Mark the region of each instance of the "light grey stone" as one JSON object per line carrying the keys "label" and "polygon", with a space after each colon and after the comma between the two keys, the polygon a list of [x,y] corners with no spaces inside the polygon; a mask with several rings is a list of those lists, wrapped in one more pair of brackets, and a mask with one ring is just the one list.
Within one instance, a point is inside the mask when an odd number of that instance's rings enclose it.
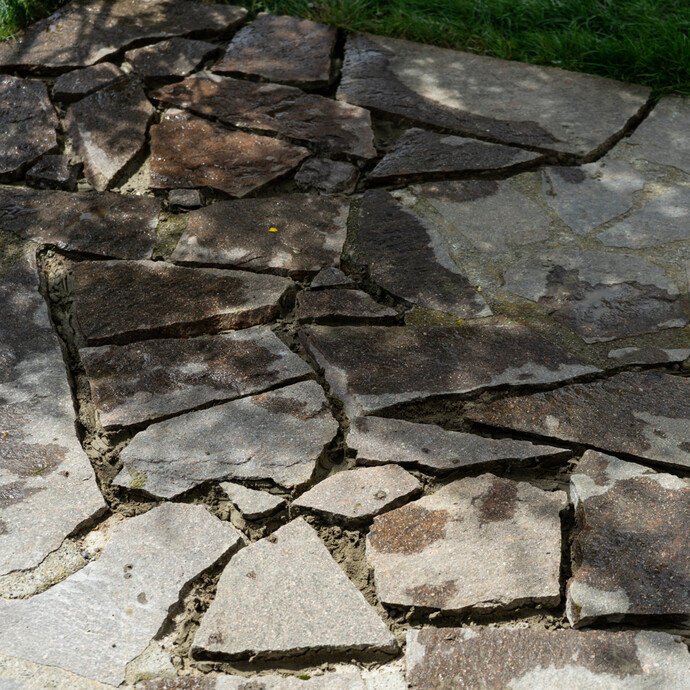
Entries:
{"label": "light grey stone", "polygon": [[342,288],[349,287],[354,285],[354,281],[340,270],[333,267],[323,269],[315,276],[310,285],[311,289],[326,288]]}
{"label": "light grey stone", "polygon": [[244,518],[252,520],[262,518],[270,515],[285,507],[286,503],[281,497],[262,491],[251,489],[235,483],[227,482],[223,482],[220,486],[230,500],[237,508]]}
{"label": "light grey stone", "polygon": [[187,208],[196,208],[201,206],[202,204],[201,196],[199,191],[195,189],[175,189],[169,191],[168,198],[169,205]]}
{"label": "light grey stone", "polygon": [[690,357],[690,348],[664,348],[642,347],[627,347],[609,351],[608,358],[615,360],[617,364],[623,365],[638,364],[649,364],[674,363],[681,362]]}
{"label": "light grey stone", "polygon": [[39,664],[23,659],[0,654],[0,690],[67,690],[112,690],[113,686],[109,684],[104,684],[55,667]]}

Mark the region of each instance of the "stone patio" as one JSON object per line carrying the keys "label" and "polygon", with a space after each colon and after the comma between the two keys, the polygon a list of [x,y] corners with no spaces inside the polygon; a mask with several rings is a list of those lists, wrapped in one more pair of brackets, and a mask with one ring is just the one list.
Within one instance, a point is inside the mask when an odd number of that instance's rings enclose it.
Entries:
{"label": "stone patio", "polygon": [[671,95],[654,104],[646,87],[342,30],[301,19],[261,14],[251,22],[243,8],[174,0],[74,0],[0,48],[0,690],[135,688],[139,690],[427,690],[465,688],[689,688],[690,679],[690,102]]}

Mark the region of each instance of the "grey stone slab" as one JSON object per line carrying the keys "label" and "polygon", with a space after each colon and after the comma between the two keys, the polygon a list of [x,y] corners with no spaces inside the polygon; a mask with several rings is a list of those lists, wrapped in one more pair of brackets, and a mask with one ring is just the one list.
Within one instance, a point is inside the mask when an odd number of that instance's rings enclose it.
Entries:
{"label": "grey stone slab", "polygon": [[202,204],[202,199],[199,191],[195,189],[172,189],[168,194],[168,201],[170,205],[186,208],[199,208]]}
{"label": "grey stone slab", "polygon": [[327,290],[305,291],[298,294],[296,315],[299,323],[313,323],[329,325],[338,323],[383,325],[396,323],[398,315],[396,310],[382,305],[376,302],[366,293],[360,290],[331,288]]}
{"label": "grey stone slab", "polygon": [[106,346],[80,349],[80,354],[90,385],[93,401],[98,411],[101,424],[107,429],[125,425],[138,424],[198,407],[214,401],[225,401],[257,393],[282,384],[292,383],[313,376],[312,368],[296,354],[290,351],[268,327],[258,327],[228,334],[187,339],[161,339],[120,346]]}
{"label": "grey stone slab", "polygon": [[178,267],[165,262],[141,261],[102,261],[98,262],[82,262],[74,266],[74,299],[78,323],[88,345],[119,344],[154,337],[185,337],[247,327],[269,322],[278,316],[283,301],[290,297],[294,289],[292,281],[282,277],[238,271]]}
{"label": "grey stone slab", "polygon": [[156,231],[160,210],[160,202],[152,197],[128,196],[111,193],[90,192],[77,194],[62,191],[34,190],[17,187],[0,187],[0,220],[3,228],[23,238],[73,251],[125,259],[146,259],[151,257],[156,237]]}
{"label": "grey stone slab", "polygon": [[295,181],[300,188],[312,189],[327,194],[349,194],[354,191],[360,174],[358,169],[353,165],[349,163],[320,158],[311,158],[306,161],[295,175]]}
{"label": "grey stone slab", "polygon": [[186,231],[180,239],[171,259],[178,262],[221,265],[260,271],[271,270],[275,272],[303,275],[317,272],[325,267],[339,264],[341,252],[346,238],[349,201],[310,194],[291,194],[277,197],[220,202],[190,213]]}
{"label": "grey stone slab", "polygon": [[114,480],[115,485],[137,488],[155,496],[170,498],[204,482],[240,479],[269,479],[286,487],[300,486],[309,481],[324,450],[334,437],[338,429],[337,423],[330,413],[323,390],[313,381],[295,384],[278,390],[237,400],[154,424],[138,434],[120,455],[124,467]]}
{"label": "grey stone slab", "polygon": [[514,608],[531,602],[555,607],[560,600],[561,527],[559,513],[568,506],[565,492],[546,492],[529,484],[485,474],[453,482],[434,493],[376,518],[366,540],[366,558],[373,568],[377,595],[383,604],[456,612],[479,609]]}
{"label": "grey stone slab", "polygon": [[19,658],[7,656],[0,654],[0,689],[5,690],[35,690],[39,687],[43,690],[112,690],[112,685],[107,685],[72,673],[55,667],[38,664]]}
{"label": "grey stone slab", "polygon": [[263,518],[273,514],[286,506],[285,499],[267,492],[248,488],[236,483],[228,482],[222,482],[221,488],[231,501],[237,508],[244,518],[251,520]]}
{"label": "grey stone slab", "polygon": [[310,285],[310,289],[333,288],[344,288],[350,286],[354,286],[354,281],[340,270],[333,267],[323,269],[315,276]]}
{"label": "grey stone slab", "polygon": [[367,270],[373,281],[392,294],[414,304],[448,313],[461,318],[477,318],[491,315],[491,310],[483,298],[451,259],[440,235],[434,228],[397,202],[391,194],[382,190],[370,190],[365,194],[361,211],[355,258],[357,263]]}
{"label": "grey stone slab", "polygon": [[686,687],[690,678],[690,655],[681,638],[660,632],[644,631],[589,631],[467,627],[463,628],[429,628],[407,631],[407,680],[411,690],[437,690],[441,688],[473,688],[525,690],[550,687],[560,690],[583,690],[587,688],[605,688],[609,690],[647,690],[653,688],[680,690]]}
{"label": "grey stone slab", "polygon": [[75,191],[77,186],[77,180],[80,170],[80,166],[71,164],[68,156],[64,155],[46,155],[41,158],[38,163],[28,170],[26,174],[26,183],[31,186],[37,188],[54,188],[69,191]]}
{"label": "grey stone slab", "polygon": [[52,92],[53,98],[64,103],[76,101],[101,89],[114,84],[124,82],[128,77],[117,66],[111,63],[106,62],[65,73],[56,79]]}
{"label": "grey stone slab", "polygon": [[220,51],[219,46],[209,42],[179,38],[173,38],[155,44],[127,51],[125,57],[143,78],[147,84],[155,84],[156,82],[185,77],[198,68],[207,60]]}
{"label": "grey stone slab", "polygon": [[670,466],[690,467],[690,379],[649,371],[645,372],[626,372],[592,383],[572,384],[555,390],[501,400],[469,412],[465,416],[473,421],[498,427],[519,430],[545,437],[585,444],[605,451],[633,456]]}
{"label": "grey stone slab", "polygon": [[570,456],[570,450],[511,439],[493,439],[467,433],[446,430],[436,425],[415,423],[402,420],[373,417],[359,417],[352,420],[346,440],[347,446],[357,452],[356,461],[358,465],[383,465],[391,463],[435,473],[446,473],[462,467],[512,461],[510,462],[532,459],[559,460]]}
{"label": "grey stone slab", "polygon": [[627,347],[609,351],[608,358],[614,360],[616,364],[622,365],[639,364],[651,364],[674,363],[681,362],[690,357],[690,348],[664,348],[642,347]]}
{"label": "grey stone slab", "polygon": [[568,582],[566,611],[571,624],[576,627],[634,616],[652,617],[657,621],[690,620],[690,555],[687,546],[690,535],[690,486],[683,480],[671,474],[660,474],[648,468],[594,451],[587,451],[571,476],[571,496],[575,505],[576,524],[579,529],[573,545],[573,578]]}
{"label": "grey stone slab", "polygon": [[297,519],[239,553],[224,570],[218,585],[217,595],[203,619],[194,639],[192,651],[227,658],[257,658],[294,656],[310,652],[350,652],[378,650],[394,653],[398,649],[395,639],[377,614],[333,559],[315,531],[302,519]]}
{"label": "grey stone slab", "polygon": [[25,600],[0,600],[0,653],[63,669],[106,683],[118,685],[124,680],[126,665],[144,651],[161,627],[186,584],[244,541],[240,533],[215,518],[202,506],[167,503],[157,507],[116,527],[100,558],[45,592]]}
{"label": "grey stone slab", "polygon": [[334,394],[341,398],[350,417],[371,414],[396,404],[443,395],[459,394],[508,384],[516,386],[563,381],[598,370],[585,363],[523,326],[466,325],[455,327],[334,327],[316,326],[300,329],[299,336],[302,344],[322,368]]}

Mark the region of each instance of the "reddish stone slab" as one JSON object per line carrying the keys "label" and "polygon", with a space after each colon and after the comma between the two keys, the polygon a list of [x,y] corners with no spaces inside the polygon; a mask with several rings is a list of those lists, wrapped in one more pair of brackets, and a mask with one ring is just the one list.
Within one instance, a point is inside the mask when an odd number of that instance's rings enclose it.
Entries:
{"label": "reddish stone slab", "polygon": [[125,81],[127,77],[118,67],[111,63],[100,63],[95,65],[63,74],[56,80],[52,92],[53,96],[56,100],[64,102],[73,102],[104,88],[116,83]]}
{"label": "reddish stone slab", "polygon": [[398,316],[397,310],[379,304],[363,291],[350,289],[330,289],[301,292],[298,297],[296,314],[298,322],[331,325],[345,322],[351,325],[357,324],[386,325],[395,323]]}

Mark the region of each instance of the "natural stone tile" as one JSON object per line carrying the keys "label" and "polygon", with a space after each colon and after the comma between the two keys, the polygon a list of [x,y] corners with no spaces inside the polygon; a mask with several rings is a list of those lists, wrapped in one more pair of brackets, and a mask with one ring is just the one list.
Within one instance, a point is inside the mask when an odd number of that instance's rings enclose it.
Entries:
{"label": "natural stone tile", "polygon": [[303,519],[297,519],[281,528],[270,536],[243,549],[224,570],[218,585],[217,595],[203,619],[194,640],[192,651],[232,658],[259,658],[292,656],[312,652],[351,652],[380,650],[393,653],[398,649],[395,639],[379,617],[333,559],[313,529]]}
{"label": "natural stone tile", "polygon": [[381,190],[372,190],[365,194],[361,211],[355,260],[367,270],[372,280],[384,289],[396,296],[421,306],[449,313],[461,318],[474,318],[488,316],[492,313],[486,302],[451,259],[439,234],[430,224],[424,222],[411,211],[405,208],[388,192]]}
{"label": "natural stone tile", "polygon": [[625,372],[603,380],[590,383],[574,384],[550,391],[496,401],[487,406],[464,414],[473,421],[503,428],[514,429],[551,438],[585,444],[606,451],[625,454],[671,466],[690,467],[690,380],[657,372]]}
{"label": "natural stone tile", "polygon": [[80,166],[70,164],[70,160],[68,156],[64,155],[46,155],[41,158],[38,163],[28,170],[26,174],[26,183],[31,186],[37,188],[54,188],[69,191],[75,191],[77,186],[77,179],[79,174]]}
{"label": "natural stone tile", "polygon": [[212,69],[216,72],[227,74],[239,74],[261,77],[270,81],[294,84],[309,87],[327,86],[330,80],[331,59],[335,46],[337,31],[335,27],[299,18],[260,13],[254,21],[239,31],[231,42],[225,55]]}
{"label": "natural stone tile", "polygon": [[281,384],[292,383],[314,375],[311,367],[282,343],[266,326],[227,334],[187,339],[167,339],[147,341],[121,346],[110,345],[79,350],[90,384],[92,397],[98,411],[101,423],[106,429],[124,425],[137,424],[197,407],[216,400],[229,400],[260,392]]}
{"label": "natural stone tile", "polygon": [[627,347],[609,351],[608,358],[614,360],[617,365],[674,363],[681,362],[690,357],[690,348],[677,348]]}
{"label": "natural stone tile", "polygon": [[58,77],[54,84],[52,92],[53,98],[59,101],[69,103],[80,99],[101,89],[127,80],[127,76],[115,64],[105,62],[69,72]]}
{"label": "natural stone tile", "polygon": [[[43,155],[55,151],[57,147],[57,136],[56,131],[59,125],[58,119],[49,98],[45,85],[38,81],[4,75],[0,77],[0,181],[17,179]],[[0,51],[12,41],[0,42]]]}
{"label": "natural stone tile", "polygon": [[148,0],[144,4],[139,0],[73,0],[49,17],[37,22],[18,34],[15,41],[7,41],[0,44],[0,65],[4,71],[15,68],[30,68],[41,72],[64,71],[93,64],[134,45],[151,42],[174,36],[212,36],[230,31],[240,25],[248,13],[244,8],[175,0]]}
{"label": "natural stone tile", "polygon": [[505,628],[429,628],[407,631],[407,680],[411,690],[438,690],[440,679],[447,683],[447,687],[528,690],[551,687],[561,690],[581,690],[585,688],[605,688],[609,690],[656,688],[679,690],[687,686],[690,654],[680,638],[665,633],[646,631],[590,631],[521,629]]}
{"label": "natural stone tile", "polygon": [[376,157],[370,113],[362,108],[313,94],[307,94],[295,87],[246,81],[204,72],[190,76],[181,82],[160,88],[151,94],[152,98],[232,125],[272,132],[288,137],[298,143],[335,153],[347,154],[356,158],[367,159]]}
{"label": "natural stone tile", "polygon": [[145,259],[151,257],[156,236],[156,230],[160,209],[160,202],[152,197],[126,196],[120,194],[95,192],[75,194],[62,191],[34,190],[17,187],[0,187],[0,219],[3,228],[25,239],[56,246],[62,249],[125,259]]}
{"label": "natural stone tile", "polygon": [[151,426],[137,435],[120,455],[124,467],[113,482],[117,485],[141,489],[154,496],[170,498],[204,482],[240,479],[269,479],[288,487],[299,486],[308,482],[325,448],[334,438],[338,427],[329,410],[323,390],[313,380],[184,415]]}
{"label": "natural stone tile", "polygon": [[342,288],[350,286],[354,286],[354,281],[340,270],[333,267],[323,269],[315,276],[310,285],[310,289],[335,288]]}
{"label": "natural stone tile", "polygon": [[523,326],[466,325],[455,327],[330,327],[316,326],[300,329],[299,336],[302,344],[323,369],[334,394],[343,400],[347,412],[351,417],[373,413],[396,404],[442,395],[459,394],[508,384],[516,386],[563,381],[598,370],[585,363]]}
{"label": "natural stone tile", "polygon": [[654,617],[659,620],[690,620],[690,595],[687,588],[690,577],[690,556],[687,545],[690,535],[690,486],[683,480],[669,474],[659,474],[645,467],[594,451],[587,451],[571,477],[571,494],[575,507],[576,524],[579,529],[573,545],[573,576],[568,585],[566,611],[571,624],[575,627],[612,620],[617,622],[628,616]]}
{"label": "natural stone tile", "polygon": [[223,265],[262,271],[268,270],[299,275],[316,272],[339,262],[346,236],[349,201],[305,194],[292,194],[278,197],[220,202],[190,213],[186,231],[179,241],[171,259],[178,262]]}
{"label": "natural stone tile", "polygon": [[170,608],[177,602],[184,587],[194,578],[242,543],[242,536],[230,526],[216,519],[203,506],[167,503],[117,526],[99,559],[88,564],[82,570],[44,592],[26,600],[0,600],[0,653],[64,669],[102,682],[118,685],[124,680],[126,664],[143,652],[169,615]]}
{"label": "natural stone tile", "polygon": [[276,139],[238,131],[231,131],[221,126],[179,111],[169,111],[158,125],[151,127],[151,154],[150,187],[159,189],[205,187],[221,190],[232,196],[241,197],[288,173],[310,154],[307,150]]}
{"label": "natural stone tile", "polygon": [[18,658],[0,654],[0,686],[5,690],[34,690],[38,688],[54,690],[112,690],[112,685],[107,685],[72,673],[55,667],[39,664]]}
{"label": "natural stone tile", "polygon": [[254,490],[232,482],[222,482],[221,488],[245,519],[253,520],[266,517],[285,507],[286,503],[284,499],[280,497],[264,491]]}
{"label": "natural stone tile", "polygon": [[282,277],[238,271],[179,267],[163,262],[141,261],[103,261],[99,262],[82,262],[74,266],[74,299],[78,322],[88,345],[117,344],[153,337],[185,337],[247,327],[271,321],[279,315],[281,305],[294,289],[292,281]]}
{"label": "natural stone tile", "polygon": [[558,69],[508,61],[368,34],[350,34],[347,42],[338,98],[385,114],[401,116],[413,122],[431,125],[462,134],[541,149],[584,155],[598,150],[625,127],[626,123],[644,107],[650,92],[648,88]]}
{"label": "natural stone tile", "polygon": [[308,291],[299,293],[297,301],[297,319],[300,323],[335,324],[339,322],[346,321],[351,324],[374,324],[383,325],[395,323],[398,315],[395,309],[379,304],[363,291],[350,289],[336,289]]}
{"label": "natural stone tile", "polygon": [[168,194],[168,201],[171,206],[176,206],[186,208],[199,208],[202,204],[202,199],[199,191],[195,189],[173,189]]}
{"label": "natural stone tile", "polygon": [[319,158],[311,158],[306,161],[295,175],[295,181],[300,188],[310,188],[328,194],[349,194],[354,192],[359,176],[359,170],[353,165],[349,163]]}
{"label": "natural stone tile", "polygon": [[510,439],[493,439],[472,434],[446,430],[436,425],[414,423],[402,420],[372,417],[359,417],[352,420],[346,440],[347,446],[357,452],[356,461],[357,465],[383,465],[391,463],[437,473],[449,472],[466,466],[541,458],[548,460],[560,460],[570,456],[570,451],[552,446],[536,445],[529,442]]}
{"label": "natural stone tile", "polygon": [[561,528],[559,514],[568,505],[565,492],[545,492],[531,485],[486,474],[456,481],[434,493],[376,518],[367,538],[366,557],[373,568],[377,595],[383,604],[438,609],[445,612],[460,612],[472,609],[514,608],[531,602],[555,607],[560,601]]}

